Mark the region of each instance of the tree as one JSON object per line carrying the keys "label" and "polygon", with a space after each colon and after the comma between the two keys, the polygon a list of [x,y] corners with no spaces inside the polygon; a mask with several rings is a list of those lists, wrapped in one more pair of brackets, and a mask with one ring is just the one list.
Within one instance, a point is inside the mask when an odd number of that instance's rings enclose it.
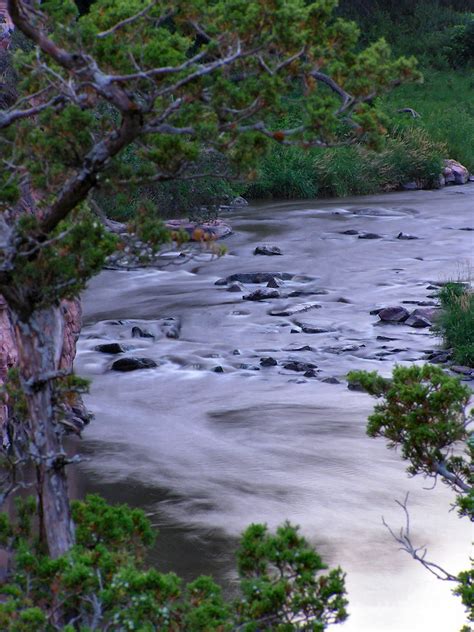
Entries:
{"label": "tree", "polygon": [[[434,479],[435,484],[439,478],[454,491],[459,515],[474,522],[474,435],[472,427],[473,411],[467,412],[472,393],[469,387],[460,383],[459,379],[447,375],[440,367],[426,364],[422,366],[395,366],[391,379],[384,378],[376,372],[352,371],[348,377],[350,383],[356,384],[371,395],[381,400],[375,407],[368,419],[367,432],[370,437],[385,437],[391,450],[400,448],[402,458],[409,463],[407,470],[411,476],[420,475]],[[397,534],[384,522],[391,534],[401,547],[439,579],[457,583],[454,593],[460,596],[468,614],[469,621],[474,623],[474,567],[455,576],[426,558],[426,547],[416,547],[411,539],[407,497],[404,502],[397,501],[403,510],[406,518],[406,524]],[[469,632],[470,628],[465,627],[463,632]],[[460,448],[464,446],[464,454]]]}
{"label": "tree", "polygon": [[19,520],[14,526],[0,513],[0,543],[15,551],[15,572],[9,583],[0,587],[0,628],[6,632],[48,632],[52,630],[184,630],[192,632],[215,630],[219,632],[266,630],[280,631],[303,630],[322,632],[332,623],[340,623],[347,618],[344,575],[339,568],[320,574],[326,567],[293,525],[284,524],[272,535],[264,525],[254,524],[245,531],[237,554],[241,593],[238,599],[225,600],[218,585],[203,575],[184,587],[180,579],[173,573],[165,574],[144,565],[144,554],[155,536],[143,511],[125,506],[111,506],[98,496],[89,496],[83,501],[75,501],[72,508],[77,530],[77,542],[68,553],[53,560],[38,551],[31,536],[31,515],[35,502],[27,501],[19,504]]}
{"label": "tree", "polygon": [[[225,153],[232,161],[249,169],[269,141],[323,146],[360,140],[375,142],[384,132],[377,110],[369,105],[376,93],[415,76],[413,59],[391,60],[389,48],[382,40],[357,53],[357,29],[354,24],[330,17],[336,0],[160,0],[97,0],[81,18],[72,0],[47,0],[40,4],[19,0],[8,0],[8,9],[14,24],[31,43],[15,57],[20,93],[17,104],[0,112],[2,162],[0,292],[7,302],[18,348],[18,366],[7,387],[13,414],[9,427],[10,447],[6,456],[11,470],[30,462],[36,472],[40,529],[52,557],[62,556],[74,544],[74,528],[70,513],[65,468],[68,462],[63,449],[58,418],[72,390],[85,386],[58,368],[58,347],[62,326],[58,300],[76,296],[114,248],[114,240],[91,210],[88,197],[94,188],[114,192],[117,186],[132,186],[144,180],[157,182],[184,176],[201,151]],[[287,98],[297,91],[304,93],[302,123],[291,129],[272,128],[269,119],[284,112]],[[164,234],[150,219],[150,206],[145,204],[134,228],[158,247]],[[8,490],[16,488],[10,479]]]}

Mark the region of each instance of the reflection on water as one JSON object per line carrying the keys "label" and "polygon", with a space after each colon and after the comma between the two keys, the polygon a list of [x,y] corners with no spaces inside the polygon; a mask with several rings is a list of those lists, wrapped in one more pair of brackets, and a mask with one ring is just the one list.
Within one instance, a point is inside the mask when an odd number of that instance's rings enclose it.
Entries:
{"label": "reflection on water", "polygon": [[[400,457],[364,435],[365,421],[372,404],[368,397],[348,390],[342,378],[353,368],[377,369],[388,375],[394,362],[419,361],[438,341],[426,331],[400,326],[375,326],[377,318],[368,314],[373,308],[409,300],[430,300],[429,282],[450,278],[472,254],[473,233],[458,230],[472,222],[474,186],[435,192],[421,192],[325,202],[262,204],[233,213],[230,219],[236,233],[226,240],[229,254],[217,261],[159,271],[105,272],[92,282],[84,300],[85,322],[77,363],[78,373],[94,378],[88,404],[97,417],[85,433],[82,446],[92,459],[81,467],[76,483],[79,493],[98,490],[108,498],[143,506],[162,531],[153,558],[163,569],[174,569],[188,579],[204,572],[213,574],[231,590],[235,579],[231,554],[239,532],[251,521],[262,521],[274,526],[286,519],[296,522],[330,565],[340,565],[347,571],[351,618],[341,629],[354,632],[445,632],[458,629],[463,621],[462,609],[446,584],[437,582],[395,547],[380,522],[381,513],[396,527],[402,518],[392,501],[410,491],[413,535],[420,544],[428,544],[431,557],[456,572],[466,566],[469,550],[470,528],[449,511],[450,492],[441,486],[428,493],[422,480],[407,478]],[[240,294],[214,284],[217,278],[240,272],[288,272],[296,276],[282,285],[282,298],[264,302],[243,302]],[[119,341],[132,347],[126,354],[154,358],[157,369],[121,374],[108,370],[114,358],[93,350],[99,341]],[[322,307],[294,316],[271,316],[270,310],[316,300]],[[179,340],[160,335],[158,319],[172,316],[182,320]],[[110,324],[113,319],[136,319],[155,332],[155,338],[132,338],[130,323]],[[317,377],[309,378],[283,368],[280,363],[293,360],[317,365]],[[281,248],[283,257],[253,256],[253,249],[264,240]],[[377,233],[380,239],[367,240],[341,233],[348,230]],[[274,357],[280,365],[260,368],[260,357]],[[302,321],[321,333],[303,334],[295,321]],[[397,240],[400,231],[417,236],[417,240]],[[291,299],[289,293],[303,291],[310,294]],[[246,285],[247,294],[258,286]],[[324,382],[335,377],[340,383]]]}

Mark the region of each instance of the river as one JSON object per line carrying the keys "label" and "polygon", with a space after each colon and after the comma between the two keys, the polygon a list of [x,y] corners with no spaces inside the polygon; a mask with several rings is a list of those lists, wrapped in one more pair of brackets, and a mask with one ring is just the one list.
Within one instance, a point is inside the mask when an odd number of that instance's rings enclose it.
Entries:
{"label": "river", "polygon": [[[428,547],[430,558],[454,572],[467,568],[471,537],[470,525],[449,509],[454,496],[441,483],[429,491],[430,481],[408,477],[399,455],[365,435],[365,422],[374,402],[365,394],[349,390],[343,377],[352,369],[378,370],[388,376],[395,362],[419,361],[440,342],[427,330],[398,325],[380,325],[370,310],[407,301],[433,301],[432,284],[465,275],[473,255],[474,233],[465,229],[473,226],[474,184],[437,191],[406,192],[344,199],[291,202],[273,201],[236,209],[227,216],[235,232],[225,240],[227,255],[211,261],[206,252],[181,265],[172,262],[162,270],[105,271],[93,280],[84,295],[84,326],[78,348],[76,372],[93,380],[86,403],[96,417],[84,433],[80,451],[91,459],[80,465],[74,481],[75,493],[99,492],[112,501],[125,501],[144,508],[161,531],[152,560],[163,570],[173,569],[187,579],[210,572],[232,592],[236,580],[232,556],[239,532],[250,522],[267,522],[272,528],[287,519],[297,524],[330,566],[339,565],[346,571],[351,616],[340,629],[349,632],[455,632],[464,622],[463,610],[450,585],[434,579],[395,545],[381,522],[381,515],[395,528],[404,520],[394,501],[408,493],[413,540]],[[216,281],[233,273],[254,272],[286,272],[293,278],[282,281],[281,298],[249,302]],[[117,341],[132,347],[125,355],[153,358],[159,367],[124,374],[109,369],[116,357],[94,350],[99,343]],[[162,336],[159,318],[179,318],[182,329],[178,339]],[[316,364],[315,378],[282,367],[290,361]],[[269,315],[308,301],[321,307],[291,316]],[[282,256],[255,256],[254,247],[266,243],[280,247]],[[133,325],[155,334],[155,338],[132,338]],[[278,366],[260,367],[262,357],[274,357]],[[298,324],[302,322],[321,333],[304,333]],[[376,233],[381,238],[359,239],[363,233]],[[245,284],[245,295],[262,285]],[[400,231],[419,239],[396,239]]]}

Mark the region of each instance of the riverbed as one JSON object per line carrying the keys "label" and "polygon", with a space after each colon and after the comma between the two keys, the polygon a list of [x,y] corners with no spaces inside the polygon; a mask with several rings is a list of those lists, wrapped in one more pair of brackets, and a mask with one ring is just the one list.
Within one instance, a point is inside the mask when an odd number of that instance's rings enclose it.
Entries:
{"label": "riverbed", "polygon": [[[232,556],[239,533],[251,522],[266,522],[271,528],[287,519],[298,525],[329,566],[339,565],[346,571],[351,616],[340,629],[349,632],[446,632],[458,630],[464,621],[463,611],[449,584],[437,581],[398,548],[381,522],[381,515],[396,529],[404,520],[395,503],[408,493],[413,540],[428,547],[429,557],[455,573],[467,567],[472,533],[469,525],[449,509],[454,496],[440,483],[432,490],[430,481],[408,477],[399,455],[365,434],[365,424],[374,402],[365,394],[349,390],[344,377],[350,369],[377,370],[388,376],[394,364],[424,361],[440,342],[428,329],[381,323],[372,310],[400,304],[410,310],[435,302],[436,286],[443,281],[467,277],[474,246],[474,190],[474,184],[433,191],[419,191],[323,201],[285,202],[273,201],[236,209],[224,216],[235,232],[224,241],[228,254],[217,259],[205,251],[195,253],[191,260],[170,258],[161,270],[105,271],[93,280],[83,297],[84,326],[78,347],[76,372],[93,380],[86,404],[96,417],[85,431],[79,448],[90,459],[80,466],[73,481],[76,493],[99,492],[112,501],[125,501],[144,508],[161,531],[152,559],[162,570],[174,570],[189,580],[201,573],[210,573],[232,593],[236,580]],[[242,291],[228,292],[231,282],[219,286],[216,282],[236,273],[267,272],[275,276],[279,297],[256,301],[242,299],[267,284],[242,283]],[[151,358],[158,367],[124,373],[109,370],[117,356],[97,352],[96,345],[116,341],[128,348],[124,356]],[[279,246],[282,256],[253,255],[256,245]],[[299,364],[314,365],[308,372],[289,369]],[[262,367],[261,358],[272,358],[276,364]],[[176,337],[166,337],[170,324],[176,327]]]}

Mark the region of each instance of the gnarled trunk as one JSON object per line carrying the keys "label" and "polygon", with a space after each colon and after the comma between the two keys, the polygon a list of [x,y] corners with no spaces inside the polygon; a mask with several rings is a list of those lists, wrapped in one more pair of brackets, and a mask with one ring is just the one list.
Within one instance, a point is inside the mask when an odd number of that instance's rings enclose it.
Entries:
{"label": "gnarled trunk", "polygon": [[62,444],[63,427],[58,422],[54,405],[55,400],[54,385],[60,366],[64,332],[64,321],[59,307],[48,307],[43,309],[33,311],[27,318],[23,318],[12,309],[11,316],[17,347],[17,364],[28,407],[28,416],[24,430],[27,437],[29,451],[36,470],[37,480],[38,512],[40,520],[40,533],[45,538],[50,556],[54,558],[66,553],[74,543],[74,527],[71,516],[65,467],[66,456]]}

